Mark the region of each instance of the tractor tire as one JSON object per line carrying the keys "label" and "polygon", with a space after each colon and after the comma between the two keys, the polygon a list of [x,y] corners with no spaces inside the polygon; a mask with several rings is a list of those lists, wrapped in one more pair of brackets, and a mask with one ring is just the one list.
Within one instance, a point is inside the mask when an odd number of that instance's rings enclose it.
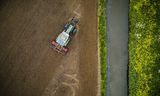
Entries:
{"label": "tractor tire", "polygon": [[74,29],[72,33],[74,35],[77,31],[77,29]]}
{"label": "tractor tire", "polygon": [[65,31],[66,30],[69,24],[67,22],[64,27]]}

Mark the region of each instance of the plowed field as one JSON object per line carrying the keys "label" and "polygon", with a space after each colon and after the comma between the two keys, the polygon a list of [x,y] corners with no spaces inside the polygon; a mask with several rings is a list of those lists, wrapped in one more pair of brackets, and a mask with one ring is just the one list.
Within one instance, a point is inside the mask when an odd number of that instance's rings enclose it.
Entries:
{"label": "plowed field", "polygon": [[[97,0],[2,0],[0,4],[0,68],[0,96],[96,96],[98,88],[98,72],[97,37],[97,33],[96,6]],[[69,53],[64,56],[56,52],[51,48],[49,44],[49,40],[57,36],[62,30],[65,23],[71,18],[76,15],[80,18],[79,30],[69,45]]]}

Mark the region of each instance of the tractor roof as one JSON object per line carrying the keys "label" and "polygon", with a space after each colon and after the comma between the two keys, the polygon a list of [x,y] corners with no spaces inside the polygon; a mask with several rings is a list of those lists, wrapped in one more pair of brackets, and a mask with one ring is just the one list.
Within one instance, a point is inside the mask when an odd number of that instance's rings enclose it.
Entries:
{"label": "tractor roof", "polygon": [[63,31],[61,34],[60,33],[56,40],[56,42],[62,46],[64,46],[69,37],[69,33],[68,35],[67,33]]}

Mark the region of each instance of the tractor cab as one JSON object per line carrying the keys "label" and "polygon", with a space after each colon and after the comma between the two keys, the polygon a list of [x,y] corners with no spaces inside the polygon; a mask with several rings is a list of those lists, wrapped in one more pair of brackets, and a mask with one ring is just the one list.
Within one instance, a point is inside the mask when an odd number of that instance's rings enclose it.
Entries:
{"label": "tractor cab", "polygon": [[70,39],[69,37],[69,33],[68,35],[67,33],[63,31],[61,34],[60,33],[56,40],[57,43],[62,46],[66,46],[68,43]]}

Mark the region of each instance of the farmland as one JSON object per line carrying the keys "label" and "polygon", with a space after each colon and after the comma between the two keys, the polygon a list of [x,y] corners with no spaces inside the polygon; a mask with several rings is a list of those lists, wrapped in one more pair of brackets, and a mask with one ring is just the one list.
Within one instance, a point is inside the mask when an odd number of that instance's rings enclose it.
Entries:
{"label": "farmland", "polygon": [[[4,1],[0,3],[0,54],[0,96],[96,96],[98,93],[98,66],[98,59],[97,46],[98,42],[97,23],[97,11],[96,0],[1,0]],[[68,47],[70,51],[64,56],[54,51],[50,46],[50,39],[55,39],[58,34],[62,32],[64,26],[67,22],[71,18],[77,14],[79,14],[80,20],[79,26],[79,30],[70,43]]]}

